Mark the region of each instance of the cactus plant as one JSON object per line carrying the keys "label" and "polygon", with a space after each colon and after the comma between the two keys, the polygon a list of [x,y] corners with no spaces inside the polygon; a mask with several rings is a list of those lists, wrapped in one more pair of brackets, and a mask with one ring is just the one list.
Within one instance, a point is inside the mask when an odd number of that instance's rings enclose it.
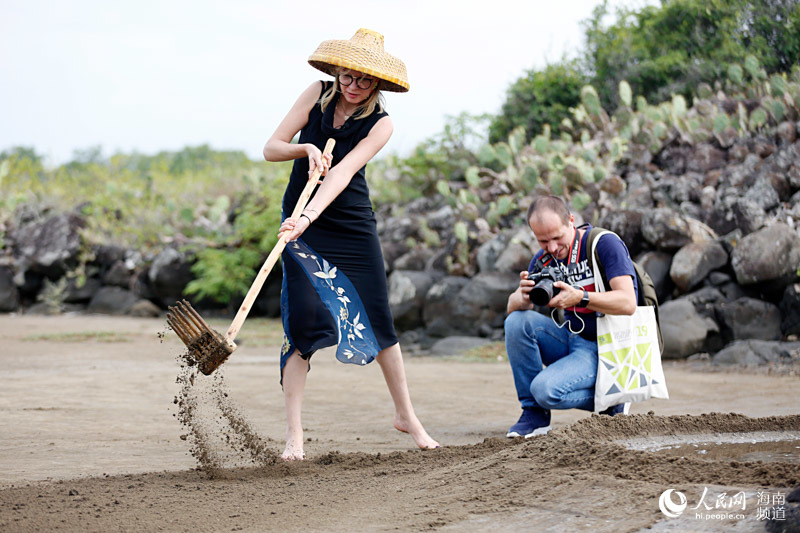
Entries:
{"label": "cactus plant", "polygon": [[511,149],[508,144],[504,142],[500,142],[495,145],[495,150],[497,155],[497,159],[503,167],[509,167],[513,162],[513,158]]}
{"label": "cactus plant", "polygon": [[746,109],[742,102],[738,102],[737,107],[738,129],[743,132],[748,130],[748,118]]}
{"label": "cactus plant", "polygon": [[726,114],[722,113],[716,113],[712,118],[712,126],[714,132],[719,134],[725,131],[731,125],[730,120]]}
{"label": "cactus plant", "polygon": [[570,200],[573,210],[579,212],[586,208],[591,202],[591,197],[587,193],[583,192],[578,192],[572,196]]}
{"label": "cactus plant", "polygon": [[497,208],[498,212],[502,217],[508,214],[513,206],[514,202],[512,197],[508,195],[504,195],[499,197],[497,201]]}
{"label": "cactus plant", "polygon": [[697,96],[702,99],[707,99],[711,97],[713,93],[711,86],[706,83],[700,83],[697,88]]}
{"label": "cactus plant", "polygon": [[779,97],[782,96],[786,93],[787,89],[787,83],[784,77],[777,74],[773,74],[770,78],[771,95]]}
{"label": "cactus plant", "polygon": [[581,90],[581,100],[584,107],[591,116],[599,116],[603,111],[597,91],[590,85],[586,85]]}
{"label": "cactus plant", "polygon": [[525,128],[523,126],[519,126],[512,131],[509,135],[508,140],[508,144],[512,153],[517,156],[521,151],[525,140],[526,134]]}
{"label": "cactus plant", "polygon": [[763,99],[762,104],[773,118],[776,123],[783,121],[786,116],[787,112],[786,106],[784,104],[780,99]]}
{"label": "cactus plant", "polygon": [[465,175],[465,179],[468,185],[475,187],[479,186],[480,182],[479,170],[476,166],[471,166],[466,169]]}
{"label": "cactus plant", "polygon": [[520,172],[517,166],[511,164],[505,171],[505,182],[513,189],[518,189],[520,185]]}
{"label": "cactus plant", "polygon": [[662,140],[666,137],[668,130],[667,125],[663,122],[656,122],[653,126],[652,131],[653,137],[658,140]]}
{"label": "cactus plant", "polygon": [[741,86],[743,83],[744,74],[743,70],[741,66],[737,64],[732,64],[728,66],[727,76],[729,80],[733,82],[737,86]]}
{"label": "cactus plant", "polygon": [[565,180],[567,185],[572,189],[577,188],[584,181],[584,177],[580,167],[577,165],[571,162],[565,165],[563,171],[563,176]]}
{"label": "cactus plant", "polygon": [[430,248],[437,248],[441,246],[441,240],[438,233],[435,231],[430,229],[426,220],[423,217],[420,222],[419,232],[425,245]]}
{"label": "cactus plant", "polygon": [[597,151],[593,148],[586,148],[579,151],[580,157],[589,162],[593,162],[597,160],[598,156]]}
{"label": "cactus plant", "polygon": [[685,98],[681,95],[674,95],[672,98],[672,117],[681,117],[686,115],[687,109],[687,104]]}
{"label": "cactus plant", "polygon": [[787,89],[783,96],[783,99],[789,109],[793,110],[795,116],[799,110],[800,112],[800,82],[792,82],[787,85]]}
{"label": "cactus plant", "polygon": [[538,135],[540,136],[536,136],[532,142],[532,145],[537,153],[542,155],[546,154],[549,150],[549,139],[542,135]]}
{"label": "cactus plant", "polygon": [[654,106],[647,106],[644,111],[644,114],[647,119],[651,121],[664,121],[667,117],[661,108]]}
{"label": "cactus plant", "polygon": [[548,167],[552,170],[559,170],[563,169],[565,164],[563,156],[559,152],[551,153],[547,160]]}
{"label": "cactus plant", "polygon": [[613,117],[619,126],[624,127],[630,125],[634,119],[634,114],[630,107],[619,107]]}
{"label": "cactus plant", "polygon": [[468,189],[460,189],[458,193],[458,200],[462,205],[467,204],[471,204],[477,206],[479,206],[481,202],[479,198],[472,191]]}
{"label": "cactus plant", "polygon": [[[666,143],[677,141],[692,143],[714,139],[724,148],[732,146],[737,137],[753,130],[760,130],[783,120],[797,120],[800,115],[800,66],[788,76],[776,75],[766,78],[757,62],[751,59],[744,65],[730,65],[727,69],[729,80],[699,87],[691,101],[678,94],[667,101],[651,105],[643,97],[633,94],[627,82],[619,82],[620,105],[611,119],[601,105],[594,88],[587,85],[581,90],[581,103],[571,110],[572,116],[562,121],[556,138],[548,125],[526,145],[524,127],[515,129],[504,142],[483,145],[452,179],[438,181],[437,189],[458,212],[459,219],[467,225],[459,226],[457,237],[447,235],[450,251],[446,259],[449,271],[464,274],[474,267],[467,261],[474,260],[470,247],[477,237],[471,236],[469,221],[484,220],[492,232],[499,231],[529,199],[531,194],[549,193],[564,196],[576,211],[584,210],[590,200],[586,186],[607,179],[617,163],[625,158],[635,161],[647,161],[646,153],[659,153]],[[750,114],[743,102],[747,97],[758,98],[759,106]],[[730,103],[736,104],[736,112],[730,113]]]}
{"label": "cactus plant", "polygon": [[768,120],[768,116],[766,111],[763,108],[759,107],[751,111],[748,124],[750,131],[755,131],[760,129],[766,124]]}
{"label": "cactus plant", "polygon": [[563,176],[557,171],[551,171],[548,176],[548,180],[550,188],[554,195],[562,195],[564,192],[564,183]]}
{"label": "cactus plant", "polygon": [[468,229],[466,224],[462,221],[458,221],[454,226],[454,234],[457,239],[462,243],[466,243],[468,239]]}
{"label": "cactus plant", "polygon": [[521,177],[521,183],[523,187],[523,191],[527,192],[533,189],[539,182],[539,173],[535,166],[526,166],[523,171]]}
{"label": "cactus plant", "polygon": [[486,221],[490,226],[494,227],[498,225],[500,218],[509,214],[514,207],[514,197],[507,195],[497,197],[497,201],[489,204],[489,209],[486,214]]}
{"label": "cactus plant", "polygon": [[749,55],[745,57],[744,67],[748,74],[754,79],[758,79],[760,72],[760,66],[757,58],[753,55]]}
{"label": "cactus plant", "polygon": [[478,152],[477,156],[479,163],[483,166],[489,166],[497,160],[497,154],[493,146],[487,143],[482,146]]}
{"label": "cactus plant", "polygon": [[619,83],[619,95],[621,103],[625,106],[630,107],[632,102],[632,93],[631,88],[627,81],[621,80]]}
{"label": "cactus plant", "polygon": [[610,140],[608,147],[609,155],[611,162],[616,162],[622,158],[627,148],[627,143],[622,139],[617,137]]}

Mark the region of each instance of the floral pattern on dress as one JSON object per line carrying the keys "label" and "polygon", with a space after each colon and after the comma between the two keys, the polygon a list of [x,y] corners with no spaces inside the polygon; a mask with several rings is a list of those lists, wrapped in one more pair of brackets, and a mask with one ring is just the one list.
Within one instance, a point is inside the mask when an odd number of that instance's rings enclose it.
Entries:
{"label": "floral pattern on dress", "polygon": [[281,349],[281,357],[285,357],[289,352],[291,345],[288,335],[284,334],[284,336]]}
{"label": "floral pattern on dress", "polygon": [[379,350],[377,341],[372,331],[364,306],[355,288],[345,275],[312,250],[307,244],[298,239],[287,244],[285,249],[300,266],[309,279],[320,298],[337,323],[338,336],[336,358],[342,362],[363,365],[370,363],[377,355]]}

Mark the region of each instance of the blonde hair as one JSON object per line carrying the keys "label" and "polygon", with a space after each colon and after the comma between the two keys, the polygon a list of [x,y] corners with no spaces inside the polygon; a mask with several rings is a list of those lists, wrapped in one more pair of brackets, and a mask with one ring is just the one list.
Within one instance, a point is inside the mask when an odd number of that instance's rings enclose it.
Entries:
{"label": "blonde hair", "polygon": [[[355,120],[363,119],[371,115],[376,109],[380,112],[384,111],[385,104],[383,96],[380,91],[382,80],[378,78],[374,78],[376,84],[375,88],[370,95],[365,101],[358,105],[351,117]],[[333,99],[335,94],[340,91],[339,75],[342,71],[347,69],[340,69],[334,77],[334,83],[329,89],[324,92],[319,101],[323,112]]]}

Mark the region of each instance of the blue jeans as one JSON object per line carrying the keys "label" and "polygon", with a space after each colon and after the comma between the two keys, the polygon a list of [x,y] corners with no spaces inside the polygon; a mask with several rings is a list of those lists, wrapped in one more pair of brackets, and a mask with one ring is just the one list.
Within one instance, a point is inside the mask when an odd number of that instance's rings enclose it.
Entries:
{"label": "blue jeans", "polygon": [[569,331],[567,325],[560,329],[550,317],[531,310],[513,312],[505,319],[505,338],[506,348],[513,375],[518,397],[523,407],[540,407],[546,409],[569,409],[574,408],[594,411],[594,391],[598,365],[597,344]]}

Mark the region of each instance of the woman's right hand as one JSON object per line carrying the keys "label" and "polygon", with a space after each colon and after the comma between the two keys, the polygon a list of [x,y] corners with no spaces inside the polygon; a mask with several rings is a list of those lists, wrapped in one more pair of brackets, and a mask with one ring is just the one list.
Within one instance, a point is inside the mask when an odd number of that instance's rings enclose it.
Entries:
{"label": "woman's right hand", "polygon": [[310,225],[310,219],[305,216],[301,216],[297,219],[287,218],[283,221],[279,230],[279,239],[283,239],[287,243],[297,239]]}
{"label": "woman's right hand", "polygon": [[320,168],[322,177],[326,175],[330,167],[332,160],[332,154],[323,154],[321,150],[311,143],[305,145],[309,161],[309,178],[315,170]]}

